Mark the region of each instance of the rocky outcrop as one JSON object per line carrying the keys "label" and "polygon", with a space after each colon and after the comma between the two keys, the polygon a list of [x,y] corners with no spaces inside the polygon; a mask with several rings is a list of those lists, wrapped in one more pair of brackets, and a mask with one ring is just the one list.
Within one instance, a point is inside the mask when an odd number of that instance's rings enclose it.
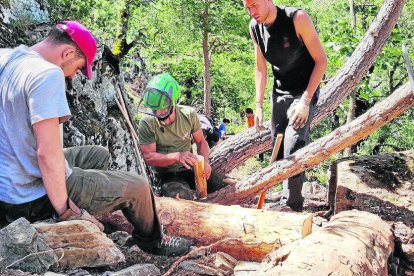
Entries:
{"label": "rocky outcrop", "polygon": [[71,268],[78,267],[97,267],[109,265],[115,265],[126,260],[124,255],[115,245],[97,226],[90,222],[82,220],[74,220],[57,223],[47,223],[43,222],[34,224],[34,228],[42,235],[47,245],[54,250],[59,257],[59,267],[67,267]]}
{"label": "rocky outcrop", "polygon": [[20,25],[18,26],[25,25],[36,24],[50,21],[49,20],[49,14],[47,10],[47,0],[37,0],[39,1],[31,0],[2,0],[0,8],[1,12],[0,14],[0,18],[3,23],[9,24]]}
{"label": "rocky outcrop", "polygon": [[39,235],[35,228],[24,218],[20,218],[4,228],[0,230],[0,269],[9,268],[39,273],[46,272],[52,265],[57,264],[58,259],[54,252],[54,250],[49,247],[41,235]]}
{"label": "rocky outcrop", "polygon": [[151,264],[137,264],[132,266],[116,272],[106,272],[101,276],[122,276],[141,275],[147,275],[156,276],[161,275],[160,271],[155,265]]}

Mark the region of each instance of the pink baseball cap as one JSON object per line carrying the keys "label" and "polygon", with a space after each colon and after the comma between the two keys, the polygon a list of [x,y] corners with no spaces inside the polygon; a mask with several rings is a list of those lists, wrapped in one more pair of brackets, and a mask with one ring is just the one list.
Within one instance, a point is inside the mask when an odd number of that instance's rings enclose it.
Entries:
{"label": "pink baseball cap", "polygon": [[92,76],[92,70],[91,66],[96,54],[96,42],[94,38],[87,28],[81,24],[75,21],[63,21],[55,26],[65,31],[77,45],[84,54],[86,58],[86,65],[84,69],[82,69],[82,73],[90,80]]}

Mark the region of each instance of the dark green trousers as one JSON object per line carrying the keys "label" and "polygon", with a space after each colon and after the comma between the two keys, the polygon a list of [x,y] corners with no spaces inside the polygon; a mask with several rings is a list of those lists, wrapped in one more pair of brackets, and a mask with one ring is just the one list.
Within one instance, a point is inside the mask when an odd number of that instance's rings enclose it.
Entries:
{"label": "dark green trousers", "polygon": [[[149,184],[144,178],[134,173],[115,171],[108,171],[109,152],[106,148],[99,146],[82,146],[63,149],[65,157],[73,171],[66,181],[69,197],[81,208],[87,210],[90,214],[95,215],[108,213],[117,210],[121,210],[130,223],[134,226],[133,237],[138,240],[147,241],[158,239],[161,235],[161,228],[155,206],[155,202],[153,194]],[[5,219],[8,224],[20,217],[24,217],[31,222],[49,218],[53,215],[54,210],[47,196],[45,196],[34,201],[17,205],[0,202],[0,207],[4,212]]]}

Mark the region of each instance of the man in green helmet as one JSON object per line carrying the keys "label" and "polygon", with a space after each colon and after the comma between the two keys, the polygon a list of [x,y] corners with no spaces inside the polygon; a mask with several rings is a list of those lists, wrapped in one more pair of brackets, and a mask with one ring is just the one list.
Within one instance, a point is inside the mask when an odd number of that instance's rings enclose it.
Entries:
{"label": "man in green helmet", "polygon": [[193,168],[198,159],[197,155],[193,153],[191,144],[192,140],[195,142],[198,155],[204,156],[204,176],[209,179],[211,172],[211,168],[209,164],[209,147],[204,137],[196,111],[191,107],[180,105],[176,105],[181,94],[178,82],[169,73],[163,73],[152,78],[145,89],[143,97],[143,105],[151,111],[140,121],[139,128],[139,135],[141,148],[147,165],[151,166],[157,179],[161,181],[161,192],[163,196],[176,197],[187,199],[194,199],[195,190],[195,182]]}

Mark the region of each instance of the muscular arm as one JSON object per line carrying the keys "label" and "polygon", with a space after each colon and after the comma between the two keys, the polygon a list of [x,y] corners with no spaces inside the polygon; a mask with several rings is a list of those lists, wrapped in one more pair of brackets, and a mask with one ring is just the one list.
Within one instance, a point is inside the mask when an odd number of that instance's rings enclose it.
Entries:
{"label": "muscular arm", "polygon": [[161,167],[168,167],[177,164],[181,163],[185,168],[189,169],[194,165],[197,160],[196,156],[190,152],[177,152],[165,154],[160,153],[156,152],[156,144],[155,143],[151,144],[141,144],[141,147],[144,158],[148,166]]}
{"label": "muscular arm", "polygon": [[144,158],[148,166],[161,167],[166,167],[177,164],[178,160],[179,152],[171,153],[167,154],[157,153],[156,150],[156,144],[154,143],[152,144],[141,144],[141,148],[143,153]]}
{"label": "muscular arm", "polygon": [[38,122],[33,125],[34,132],[37,142],[37,153],[38,161],[41,172],[44,185],[48,196],[55,210],[58,214],[62,214],[67,208],[68,196],[66,184],[65,169],[65,161],[62,147],[60,142],[59,119],[57,118],[53,118]]}
{"label": "muscular arm", "polygon": [[193,138],[197,147],[197,150],[198,154],[203,156],[204,158],[204,172],[206,179],[210,179],[209,178],[211,174],[211,167],[209,163],[209,152],[210,150],[207,142],[204,137],[203,133],[201,129],[200,129],[194,133],[193,134]]}
{"label": "muscular arm", "polygon": [[315,61],[315,65],[312,73],[305,93],[307,93],[310,99],[312,97],[320,83],[325,72],[327,65],[327,57],[315,28],[309,16],[305,11],[299,10],[294,17],[294,23],[296,31],[298,36],[304,43],[310,54]]}
{"label": "muscular arm", "polygon": [[267,82],[267,68],[266,61],[255,39],[251,30],[252,29],[249,29],[251,37],[254,43],[255,55],[256,64],[255,65],[255,74],[256,96],[256,105],[259,104],[262,106]]}
{"label": "muscular arm", "polygon": [[206,163],[207,162],[209,161],[209,152],[210,150],[208,144],[203,135],[203,133],[201,129],[200,129],[194,133],[193,134],[193,138],[196,145],[198,154],[203,156]]}

